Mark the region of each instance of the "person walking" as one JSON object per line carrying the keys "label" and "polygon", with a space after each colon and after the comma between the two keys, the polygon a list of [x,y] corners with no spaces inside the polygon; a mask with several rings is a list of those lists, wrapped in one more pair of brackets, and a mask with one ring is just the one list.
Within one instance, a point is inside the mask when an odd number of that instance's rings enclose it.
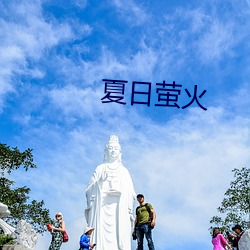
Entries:
{"label": "person walking", "polygon": [[86,227],[84,231],[84,232],[80,238],[80,249],[78,250],[90,250],[94,248],[96,244],[94,243],[95,244],[90,244],[90,236],[94,229],[93,227]]}
{"label": "person walking", "polygon": [[138,194],[137,197],[137,201],[139,202],[139,206],[136,209],[136,216],[134,224],[134,230],[132,235],[137,237],[138,248],[136,249],[141,250],[143,250],[143,245],[144,235],[145,235],[148,245],[149,250],[155,250],[153,241],[152,236],[152,230],[154,227],[156,223],[156,214],[154,210],[152,205],[149,203],[145,203],[143,194]]}
{"label": "person walking", "polygon": [[214,229],[213,227],[212,243],[214,247],[213,246],[213,250],[223,250],[227,249],[224,247],[226,246],[231,250],[232,250],[232,247],[231,246],[226,240],[221,232],[220,228],[216,227]]}
{"label": "person walking", "polygon": [[63,240],[63,234],[62,234],[66,229],[65,222],[62,220],[63,216],[61,212],[57,212],[55,216],[56,220],[56,222],[54,226],[52,225],[50,229],[51,235],[52,233],[52,238],[51,243],[49,249],[50,250],[60,250]]}

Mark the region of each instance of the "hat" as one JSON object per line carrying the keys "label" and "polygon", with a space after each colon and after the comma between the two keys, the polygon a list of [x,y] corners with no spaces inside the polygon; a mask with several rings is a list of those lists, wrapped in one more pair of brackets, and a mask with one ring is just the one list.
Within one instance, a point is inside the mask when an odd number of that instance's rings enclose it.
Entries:
{"label": "hat", "polygon": [[57,212],[55,215],[55,216],[59,215],[63,217],[63,214],[61,212]]}
{"label": "hat", "polygon": [[95,229],[92,227],[86,227],[84,231],[84,235],[85,234],[90,231],[93,231]]}
{"label": "hat", "polygon": [[144,198],[144,195],[142,194],[137,194],[137,198],[141,198],[140,197]]}
{"label": "hat", "polygon": [[240,225],[236,225],[232,228],[233,232],[235,229],[240,229],[238,230],[243,231],[241,226]]}

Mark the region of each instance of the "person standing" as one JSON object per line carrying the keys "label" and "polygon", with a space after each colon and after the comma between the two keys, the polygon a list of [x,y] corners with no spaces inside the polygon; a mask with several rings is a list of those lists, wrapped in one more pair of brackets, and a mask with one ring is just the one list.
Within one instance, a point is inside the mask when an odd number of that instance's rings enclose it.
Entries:
{"label": "person standing", "polygon": [[225,238],[221,232],[220,228],[216,227],[214,229],[213,227],[212,243],[214,247],[213,246],[213,250],[223,250],[227,249],[225,247],[226,245],[229,249],[233,249],[232,248],[228,242],[227,242]]}
{"label": "person standing", "polygon": [[92,249],[94,248],[96,244],[94,243],[95,244],[90,244],[90,236],[92,232],[95,229],[91,227],[86,227],[84,231],[84,232],[80,238],[80,249],[78,250],[87,250]]}
{"label": "person standing", "polygon": [[52,238],[51,243],[49,249],[50,250],[60,250],[61,244],[62,246],[63,238],[63,234],[62,234],[66,229],[65,222],[62,220],[63,216],[61,212],[59,212],[55,214],[56,222],[54,226],[52,224],[50,231],[52,235]]}
{"label": "person standing", "polygon": [[156,221],[156,214],[154,210],[152,205],[149,203],[145,203],[143,194],[138,194],[137,197],[137,201],[139,202],[139,206],[136,209],[136,216],[134,224],[134,228],[133,235],[136,235],[137,239],[138,246],[137,250],[143,250],[143,245],[144,235],[145,235],[148,245],[149,250],[155,250],[153,241],[152,236],[152,230],[155,225]]}

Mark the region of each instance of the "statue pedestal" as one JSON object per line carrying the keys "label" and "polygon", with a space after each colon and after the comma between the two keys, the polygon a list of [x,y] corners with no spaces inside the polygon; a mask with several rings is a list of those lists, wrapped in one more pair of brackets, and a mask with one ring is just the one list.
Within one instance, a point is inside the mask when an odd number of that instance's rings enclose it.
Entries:
{"label": "statue pedestal", "polygon": [[24,246],[18,245],[6,245],[1,248],[3,250],[26,250]]}

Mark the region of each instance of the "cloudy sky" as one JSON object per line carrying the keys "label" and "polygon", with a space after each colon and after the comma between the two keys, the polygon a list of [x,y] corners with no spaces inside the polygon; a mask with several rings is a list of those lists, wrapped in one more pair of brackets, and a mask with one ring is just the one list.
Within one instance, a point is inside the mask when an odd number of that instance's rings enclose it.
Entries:
{"label": "cloudy sky", "polygon": [[[74,0],[70,1],[58,0],[10,1],[0,0],[0,141],[14,147],[18,146],[22,150],[32,148],[37,169],[26,172],[19,170],[9,178],[16,180],[16,186],[26,185],[31,188],[31,199],[44,200],[52,216],[58,211],[63,212],[70,240],[61,249],[78,249],[79,238],[85,226],[84,211],[86,205],[85,192],[86,186],[96,166],[103,161],[104,147],[110,135],[115,134],[119,136],[123,152],[123,162],[131,174],[136,193],[144,193],[146,201],[152,203],[157,214],[157,225],[153,232],[156,250],[175,250],[212,249],[211,238],[208,230],[210,218],[215,215],[226,190],[233,179],[232,169],[249,166],[250,156],[250,42],[250,0],[203,0],[164,0],[160,1],[118,0]],[[51,236],[47,232],[39,238],[36,250],[48,249]],[[112,86],[102,79],[125,81],[115,83],[119,90],[117,95],[111,87],[110,94],[111,98],[101,99],[106,96],[105,86]],[[118,99],[125,104],[113,101]]]}

